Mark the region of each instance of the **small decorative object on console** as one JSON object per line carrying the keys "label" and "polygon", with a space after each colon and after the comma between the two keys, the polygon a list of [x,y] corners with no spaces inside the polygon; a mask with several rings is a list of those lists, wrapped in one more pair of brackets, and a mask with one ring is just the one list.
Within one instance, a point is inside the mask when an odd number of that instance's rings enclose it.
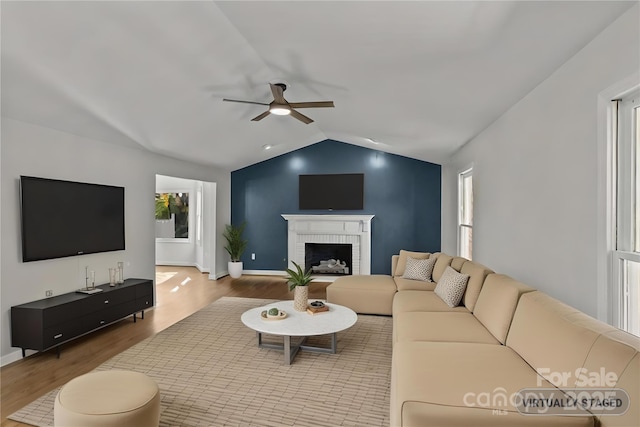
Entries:
{"label": "small decorative object on console", "polygon": [[124,273],[123,268],[124,264],[123,262],[119,262],[117,263],[118,273],[117,280],[117,284],[123,284],[124,282]]}
{"label": "small decorative object on console", "polygon": [[116,278],[117,270],[114,268],[109,268],[109,284],[111,287],[116,286]]}

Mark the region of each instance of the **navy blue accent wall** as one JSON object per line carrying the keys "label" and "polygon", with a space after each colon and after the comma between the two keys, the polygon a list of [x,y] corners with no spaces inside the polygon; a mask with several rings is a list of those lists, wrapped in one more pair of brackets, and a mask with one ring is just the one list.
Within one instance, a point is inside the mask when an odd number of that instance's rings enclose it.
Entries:
{"label": "navy blue accent wall", "polygon": [[[250,241],[242,258],[245,270],[283,270],[287,268],[287,224],[280,214],[373,214],[372,227],[372,274],[390,274],[391,255],[398,253],[400,249],[435,252],[441,249],[441,166],[431,163],[331,140],[326,140],[315,144],[236,171],[231,173],[231,215],[234,225],[246,221],[245,237]],[[298,206],[298,174],[335,174],[339,173],[364,173],[364,209],[356,211],[299,211]],[[251,252],[256,254],[256,260],[251,260]]]}

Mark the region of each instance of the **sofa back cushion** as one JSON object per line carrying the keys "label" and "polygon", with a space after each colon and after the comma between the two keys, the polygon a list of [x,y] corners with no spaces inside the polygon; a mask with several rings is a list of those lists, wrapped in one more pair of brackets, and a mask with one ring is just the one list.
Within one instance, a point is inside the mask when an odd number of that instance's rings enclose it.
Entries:
{"label": "sofa back cushion", "polygon": [[504,344],[519,300],[522,294],[535,290],[503,274],[488,274],[482,286],[473,311],[474,315],[485,327],[500,343]]}
{"label": "sofa back cushion", "polygon": [[453,257],[449,255],[442,253],[432,254],[437,256],[437,260],[433,272],[432,277],[435,282],[439,281],[446,268],[450,266],[452,261],[453,261]]}
{"label": "sofa back cushion", "polygon": [[631,404],[628,411],[622,416],[602,416],[605,410],[593,413],[600,418],[600,426],[617,426],[640,425],[640,408],[636,402],[640,402],[640,338],[605,324],[595,319],[590,318],[586,320],[581,319],[580,323],[592,329],[598,329],[600,333],[585,360],[580,376],[576,375],[572,377],[574,387],[583,388],[589,387],[604,388],[620,388],[626,391],[630,398]]}
{"label": "sofa back cushion", "polygon": [[590,351],[600,334],[594,324],[589,325],[587,321],[590,317],[567,305],[562,303],[539,291],[534,291],[522,295],[518,304],[507,336],[506,345],[510,347],[551,383],[558,387],[566,388],[567,384],[558,373],[574,373],[582,367]]}
{"label": "sofa back cushion", "polygon": [[461,269],[465,262],[468,262],[469,260],[463,257],[454,257],[451,261],[450,266],[455,270],[461,273]]}
{"label": "sofa back cushion", "polygon": [[400,250],[398,258],[394,269],[393,257],[392,260],[392,276],[403,276],[405,271],[407,258],[410,257],[416,259],[428,259],[431,254],[427,252],[415,252],[403,250]]}
{"label": "sofa back cushion", "polygon": [[468,282],[466,291],[463,297],[462,302],[468,310],[473,312],[484,282],[487,276],[494,272],[483,265],[474,262],[466,260],[460,269],[460,273],[466,274],[470,277]]}
{"label": "sofa back cushion", "polygon": [[599,427],[619,427],[636,426],[640,425],[640,399],[640,353],[636,352],[634,356],[626,366],[624,370],[621,374],[616,384],[616,388],[624,389],[629,396],[630,405],[628,411],[622,415],[618,416],[602,416],[604,411],[600,413],[594,413],[600,420]]}

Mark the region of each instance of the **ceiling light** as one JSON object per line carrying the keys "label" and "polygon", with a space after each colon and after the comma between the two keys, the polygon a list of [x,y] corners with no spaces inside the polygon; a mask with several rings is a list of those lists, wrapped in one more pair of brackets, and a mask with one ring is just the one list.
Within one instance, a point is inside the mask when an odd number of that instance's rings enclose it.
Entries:
{"label": "ceiling light", "polygon": [[266,144],[267,145],[263,145],[262,148],[265,150],[270,150],[272,147],[272,145]]}
{"label": "ceiling light", "polygon": [[381,143],[377,141],[376,141],[372,138],[365,138],[366,140],[375,145],[379,145]]}
{"label": "ceiling light", "polygon": [[290,107],[286,105],[276,105],[269,108],[270,113],[277,115],[288,115],[292,112],[291,111]]}

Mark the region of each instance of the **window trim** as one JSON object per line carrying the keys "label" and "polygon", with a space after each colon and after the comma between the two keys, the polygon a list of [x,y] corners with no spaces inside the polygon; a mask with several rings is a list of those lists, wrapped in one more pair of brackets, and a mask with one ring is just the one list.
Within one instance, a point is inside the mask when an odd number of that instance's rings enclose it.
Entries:
{"label": "window trim", "polygon": [[[473,163],[465,168],[458,172],[458,179],[457,218],[457,255],[466,258],[471,259],[473,255],[473,244],[470,245],[470,257],[466,254],[462,254],[462,229],[467,228],[473,232]],[[462,221],[463,206],[464,200],[463,191],[464,185],[464,181],[467,177],[471,177],[472,186],[471,219],[471,223],[466,223]]]}
{"label": "window trim", "polygon": [[597,210],[596,214],[597,220],[596,238],[597,248],[596,270],[597,306],[596,316],[600,320],[610,324],[615,324],[613,311],[616,300],[614,293],[612,259],[611,255],[615,245],[616,232],[615,227],[615,208],[616,204],[615,183],[615,148],[617,144],[615,132],[612,125],[617,118],[617,112],[614,113],[611,100],[619,98],[640,88],[640,72],[635,72],[601,91],[597,96],[597,186],[596,190]]}

